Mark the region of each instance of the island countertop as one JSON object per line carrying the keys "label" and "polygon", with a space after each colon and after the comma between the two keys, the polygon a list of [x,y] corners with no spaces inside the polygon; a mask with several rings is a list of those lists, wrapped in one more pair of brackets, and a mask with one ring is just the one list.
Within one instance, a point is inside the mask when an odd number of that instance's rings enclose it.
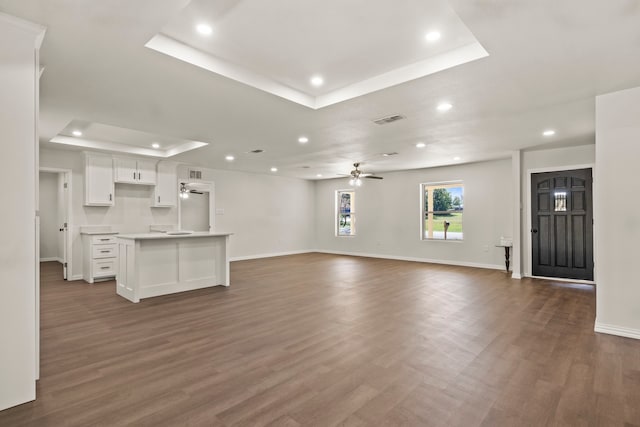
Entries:
{"label": "island countertop", "polygon": [[121,239],[142,240],[170,239],[181,238],[190,238],[213,237],[218,237],[229,236],[233,234],[228,232],[208,232],[195,232],[180,234],[173,234],[161,232],[144,233],[128,234],[120,234],[116,236]]}

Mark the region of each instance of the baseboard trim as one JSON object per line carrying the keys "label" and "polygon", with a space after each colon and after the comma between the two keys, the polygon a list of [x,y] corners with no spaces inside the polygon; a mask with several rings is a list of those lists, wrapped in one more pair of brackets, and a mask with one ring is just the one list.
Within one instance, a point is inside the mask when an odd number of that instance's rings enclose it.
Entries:
{"label": "baseboard trim", "polygon": [[618,336],[635,339],[640,339],[640,330],[618,326],[605,324],[601,323],[596,319],[594,329],[595,332]]}
{"label": "baseboard trim", "polygon": [[39,262],[51,262],[56,261],[60,263],[63,263],[62,259],[57,257],[47,257],[45,258],[40,258]]}
{"label": "baseboard trim", "polygon": [[253,255],[234,257],[230,257],[230,262],[258,259],[276,257],[292,255],[304,254],[308,253],[317,252],[312,250],[300,250],[298,251],[291,251],[276,253],[257,254]]}
{"label": "baseboard trim", "polygon": [[353,256],[373,258],[386,259],[405,261],[437,264],[468,267],[497,270],[504,270],[504,265],[498,265],[475,263],[460,261],[442,260],[422,258],[378,254],[351,252],[322,250],[315,250],[314,252],[339,255]]}
{"label": "baseboard trim", "polygon": [[519,274],[512,273],[512,274],[511,278],[514,279],[521,280],[522,278],[523,277]]}
{"label": "baseboard trim", "polygon": [[67,281],[72,281],[83,280],[83,276],[81,275],[77,275],[73,276],[69,276],[67,279]]}

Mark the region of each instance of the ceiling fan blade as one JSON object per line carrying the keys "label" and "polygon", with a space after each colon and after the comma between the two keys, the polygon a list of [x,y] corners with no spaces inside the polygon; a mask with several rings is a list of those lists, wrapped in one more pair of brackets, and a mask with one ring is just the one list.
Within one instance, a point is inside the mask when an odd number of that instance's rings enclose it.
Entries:
{"label": "ceiling fan blade", "polygon": [[364,177],[364,178],[371,179],[376,179],[380,180],[384,179],[383,177],[372,175],[367,175],[365,176]]}

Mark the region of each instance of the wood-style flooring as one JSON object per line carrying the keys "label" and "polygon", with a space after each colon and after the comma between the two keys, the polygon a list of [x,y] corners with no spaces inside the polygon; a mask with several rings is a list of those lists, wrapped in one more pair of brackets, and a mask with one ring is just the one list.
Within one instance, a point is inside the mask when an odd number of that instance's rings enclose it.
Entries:
{"label": "wood-style flooring", "polygon": [[171,426],[192,425],[215,426],[371,426],[517,426],[560,425],[640,426],[640,341],[594,333],[595,294],[593,287],[538,280],[512,280],[502,271],[321,254],[300,255],[231,263],[231,288],[220,287],[148,299],[136,305],[115,295],[114,281],[90,285],[83,282],[63,282],[58,263],[42,264],[41,371],[37,401],[0,412],[0,426]]}

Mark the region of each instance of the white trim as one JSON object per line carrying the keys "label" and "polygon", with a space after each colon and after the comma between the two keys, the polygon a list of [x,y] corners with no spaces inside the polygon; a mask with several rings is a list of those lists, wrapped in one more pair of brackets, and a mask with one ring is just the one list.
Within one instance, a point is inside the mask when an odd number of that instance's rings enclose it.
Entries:
{"label": "white trim", "polygon": [[40,49],[46,31],[46,27],[5,13],[0,12],[0,21],[4,22],[26,31],[34,35],[35,36],[34,49]]}
{"label": "white trim", "polygon": [[512,246],[511,256],[512,262],[512,279],[521,279],[522,265],[522,257],[521,253],[522,247],[521,240],[522,230],[522,201],[521,188],[522,186],[521,179],[522,158],[520,150],[516,150],[512,152],[511,160],[512,170],[512,179],[515,184],[514,187],[513,213]]}
{"label": "white trim", "polygon": [[83,280],[83,275],[81,274],[79,275],[69,276],[67,280],[68,281],[74,281]]}
{"label": "white trim", "polygon": [[[527,232],[526,230],[531,230],[532,226],[531,219],[531,190],[532,174],[537,173],[564,171],[590,168],[592,172],[592,179],[595,184],[595,163],[584,164],[565,166],[559,166],[540,168],[527,169],[527,182],[526,191],[527,197],[525,201],[527,206],[526,213],[526,221],[527,227],[525,231],[527,235],[526,240],[527,246],[526,250],[528,262],[527,268],[523,275],[526,277],[532,277],[532,248],[531,231]],[[593,231],[593,243],[594,269],[593,273],[596,278],[595,255],[596,240],[595,225],[595,217],[593,217],[594,224],[592,225]],[[595,194],[595,185],[592,185],[592,217],[595,213],[595,203],[596,199]]]}
{"label": "white trim", "polygon": [[313,252],[330,254],[363,257],[385,259],[405,261],[427,263],[456,266],[479,268],[505,271],[504,265],[485,264],[460,261],[444,260],[410,257],[367,253],[325,250],[308,251]]}
{"label": "white trim", "polygon": [[542,276],[535,276],[528,274],[527,274],[523,276],[525,277],[535,279],[564,282],[568,283],[585,284],[592,285],[596,285],[595,281],[577,279],[563,278],[550,277]]}
{"label": "white trim", "polygon": [[276,257],[292,255],[304,254],[308,253],[319,252],[312,250],[299,250],[297,251],[291,251],[276,253],[271,253],[250,255],[246,256],[230,257],[230,262],[258,259]]}
{"label": "white trim", "polygon": [[608,334],[623,337],[635,339],[640,339],[640,330],[636,329],[613,325],[610,325],[601,323],[596,319],[594,327],[594,331],[600,333]]}

